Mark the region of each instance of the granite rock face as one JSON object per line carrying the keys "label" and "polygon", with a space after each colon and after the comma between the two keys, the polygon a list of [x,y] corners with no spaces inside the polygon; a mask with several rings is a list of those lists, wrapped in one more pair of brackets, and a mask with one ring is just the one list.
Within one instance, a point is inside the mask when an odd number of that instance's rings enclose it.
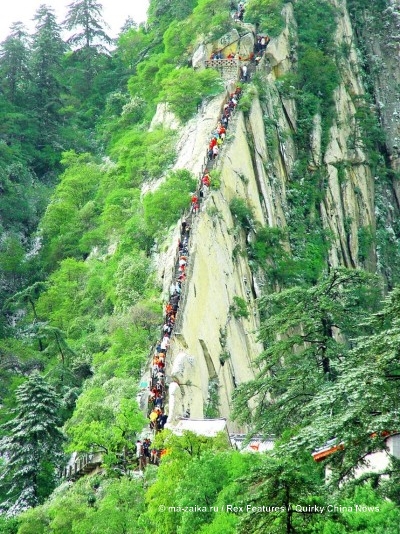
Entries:
{"label": "granite rock face", "polygon": [[[232,394],[237,385],[252,378],[255,372],[254,361],[264,348],[256,336],[259,323],[257,300],[263,290],[263,276],[251,269],[246,254],[242,254],[252,236],[243,230],[238,230],[229,208],[230,201],[235,197],[243,199],[252,210],[256,222],[264,226],[286,228],[290,214],[288,207],[288,193],[298,152],[295,140],[298,116],[295,100],[279,92],[280,78],[296,69],[297,53],[296,23],[291,4],[286,4],[283,13],[286,19],[286,27],[279,37],[272,39],[257,71],[263,87],[264,98],[260,98],[256,86],[252,86],[250,104],[245,112],[237,111],[229,126],[228,134],[217,165],[221,188],[210,192],[193,224],[187,282],[180,312],[179,326],[172,340],[170,374],[184,361],[192,377],[183,383],[173,379],[174,406],[170,413],[171,420],[180,416],[188,409],[192,418],[203,418],[210,401],[210,388],[213,384],[218,393],[215,408],[222,417],[230,418]],[[362,235],[376,235],[378,206],[386,202],[389,206],[386,224],[390,227],[399,216],[400,188],[395,180],[385,186],[384,192],[377,193],[376,180],[369,156],[360,136],[360,128],[357,122],[357,100],[365,98],[365,71],[361,62],[353,23],[344,0],[331,0],[337,11],[336,43],[344,43],[347,53],[339,59],[340,82],[334,93],[334,112],[327,138],[322,142],[321,117],[317,114],[313,117],[309,148],[308,171],[321,173],[325,178],[324,193],[316,216],[320,217],[321,225],[330,236],[328,258],[329,265],[369,269],[372,273],[381,269],[378,248],[373,238],[367,252],[360,253]],[[375,90],[382,104],[380,110],[376,110],[386,134],[386,143],[393,170],[398,170],[400,75],[397,1],[391,0],[381,22],[391,35],[390,39],[365,39],[369,57],[375,56],[388,67],[378,71],[373,79]],[[186,168],[198,175],[204,167],[204,158],[211,132],[215,126],[225,94],[205,103],[195,118],[186,125],[179,141],[176,168]],[[158,256],[158,271],[165,299],[172,279],[179,228],[179,223],[166,241],[163,253]],[[246,301],[248,316],[236,318],[234,312],[234,297]],[[366,8],[364,24],[357,27],[358,34],[370,30],[374,15]],[[209,51],[199,48],[195,55],[205,58]],[[230,428],[234,431],[240,430],[230,420]],[[232,44],[236,34],[226,37]]]}

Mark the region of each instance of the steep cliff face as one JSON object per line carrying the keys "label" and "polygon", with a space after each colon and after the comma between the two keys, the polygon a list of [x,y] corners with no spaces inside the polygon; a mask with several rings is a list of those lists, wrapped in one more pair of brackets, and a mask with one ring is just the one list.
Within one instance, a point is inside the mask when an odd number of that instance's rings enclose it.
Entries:
{"label": "steep cliff face", "polygon": [[359,2],[349,1],[353,21],[357,21],[356,31],[364,53],[370,78],[369,82],[373,87],[381,123],[386,135],[385,139],[388,152],[395,170],[400,170],[400,95],[399,91],[400,73],[400,2],[396,0],[390,0],[385,2],[367,4],[360,6]]}
{"label": "steep cliff face", "polygon": [[[359,134],[359,126],[355,118],[357,110],[355,103],[358,97],[364,97],[364,89],[357,64],[353,33],[348,14],[344,4],[335,1],[334,6],[339,10],[338,25],[335,39],[337,43],[344,43],[348,50],[348,57],[342,57],[339,64],[341,77],[340,83],[334,94],[335,108],[335,117],[329,133],[329,140],[325,155],[320,154],[328,174],[328,184],[325,198],[321,205],[321,212],[325,228],[329,229],[333,236],[333,245],[330,251],[330,262],[332,266],[343,265],[350,267],[361,267],[359,241],[360,229],[365,229],[374,234],[376,228],[374,208],[375,197],[374,182],[362,141]],[[367,267],[375,271],[376,261],[374,250],[369,251]]]}
{"label": "steep cliff face", "polygon": [[[357,13],[361,20],[351,20],[345,1],[331,0],[336,14],[335,44],[337,49],[336,59],[339,75],[339,83],[333,94],[334,105],[329,131],[324,133],[320,114],[315,114],[309,141],[310,153],[308,171],[318,173],[323,177],[320,183],[324,191],[318,214],[329,242],[329,266],[361,267],[384,274],[390,286],[397,276],[390,265],[396,263],[388,255],[397,253],[395,242],[398,236],[397,218],[399,210],[399,187],[397,177],[387,170],[391,167],[395,172],[398,167],[397,143],[398,139],[399,99],[398,85],[400,80],[397,37],[398,15],[394,0],[384,11],[382,19],[375,27],[374,22],[380,16],[373,6]],[[269,156],[269,176],[278,177],[281,205],[285,207],[285,189],[290,189],[292,170],[299,156],[293,137],[298,130],[296,100],[277,95],[280,81],[286,74],[297,71],[297,50],[299,43],[296,23],[291,4],[283,8],[287,26],[278,38],[272,40],[267,50],[264,83],[263,116],[268,125],[266,129],[267,141],[276,148]],[[387,148],[390,158],[386,158],[384,147],[374,140],[380,123]],[[371,87],[373,87],[376,105],[371,102]],[[360,50],[364,45],[367,51],[364,56]],[[284,219],[278,216],[279,224],[284,224]],[[360,23],[356,27],[356,36],[353,23]]]}
{"label": "steep cliff face", "polygon": [[[356,109],[354,102],[357,96],[365,95],[360,77],[352,30],[347,11],[344,5],[338,5],[335,1],[335,5],[340,11],[335,40],[348,46],[348,57],[340,60],[341,81],[334,94],[335,110],[326,145],[322,148],[321,115],[314,115],[313,126],[309,141],[310,148],[309,171],[322,173],[325,177],[325,194],[320,206],[320,215],[323,227],[330,237],[329,262],[331,266],[344,265],[350,267],[360,266],[359,242],[360,229],[365,228],[372,232],[375,232],[374,199],[374,183],[363,147],[361,142],[350,147],[350,140],[359,138],[358,126],[355,119]],[[275,88],[277,79],[296,69],[296,55],[294,45],[298,40],[296,33],[296,25],[291,6],[285,8],[287,27],[280,37],[272,42],[267,51],[267,57],[271,70],[266,76],[268,96],[264,114],[276,125],[276,131],[271,134],[276,136],[278,150],[272,156],[271,166],[279,164],[284,167],[279,174],[278,180],[282,187],[290,178],[293,165],[297,157],[297,151],[291,134],[296,131],[296,103],[289,99],[280,99]],[[368,255],[368,266],[374,270],[375,256],[372,250]],[[286,140],[282,140],[282,133],[285,134]]]}
{"label": "steep cliff face", "polygon": [[[280,90],[281,80],[298,69],[298,41],[297,26],[292,5],[287,3],[283,11],[287,26],[278,38],[272,39],[257,70],[255,82],[248,87],[251,103],[244,111],[239,111],[230,125],[229,134],[218,163],[221,182],[221,189],[210,193],[193,225],[188,280],[181,302],[180,317],[171,347],[172,361],[169,372],[174,382],[171,420],[189,409],[191,417],[203,417],[212,397],[215,409],[222,416],[229,417],[231,396],[237,384],[250,379],[254,372],[253,362],[263,349],[256,335],[258,324],[257,298],[261,293],[266,282],[265,273],[253,272],[245,253],[248,242],[255,238],[254,232],[238,231],[229,208],[230,201],[236,197],[243,199],[253,212],[255,222],[267,227],[278,227],[288,230],[286,248],[292,254],[290,229],[293,225],[293,201],[290,197],[296,179],[302,185],[298,173],[301,148],[296,143],[299,116],[298,101],[288,93]],[[309,216],[318,220],[327,241],[326,265],[377,270],[391,276],[392,268],[383,262],[379,247],[379,232],[395,234],[385,227],[398,216],[397,185],[393,181],[382,184],[365,138],[365,125],[360,122],[360,109],[367,99],[364,70],[346,3],[339,0],[332,0],[337,20],[335,40],[342,53],[337,56],[339,79],[333,95],[334,103],[328,129],[320,113],[313,115],[308,142],[307,171],[309,178],[318,177],[320,200]],[[217,119],[223,96],[208,103],[193,121],[186,125],[179,146],[180,154],[176,166],[188,168],[197,174],[201,170],[209,137]],[[385,95],[385,114],[381,116],[383,126],[388,125],[389,137],[388,146],[396,168],[396,128],[393,110],[397,105],[394,91],[382,89],[381,84],[394,85],[382,73],[374,82]],[[164,253],[161,261],[165,296],[170,284],[176,252],[177,227],[170,247]],[[234,317],[234,296],[247,302],[248,317]],[[383,197],[392,207],[376,223]],[[391,58],[391,75],[398,67]],[[375,48],[384,44],[372,43]],[[381,193],[377,194],[376,181]],[[367,109],[375,116],[375,110]]]}
{"label": "steep cliff face", "polygon": [[[246,258],[236,251],[245,248],[245,235],[240,231],[234,231],[234,223],[229,206],[230,200],[235,197],[247,199],[260,223],[265,224],[264,214],[251,151],[247,139],[243,115],[239,113],[232,121],[229,130],[232,139],[226,141],[218,168],[221,174],[221,190],[211,192],[203,204],[201,212],[193,221],[191,235],[191,246],[188,270],[188,277],[181,300],[179,317],[170,351],[172,359],[168,373],[180,386],[179,391],[174,387],[174,401],[170,400],[170,419],[181,416],[188,408],[192,417],[202,418],[213,387],[217,390],[215,404],[221,416],[229,416],[231,395],[236,385],[252,377],[252,361],[263,349],[256,339],[258,316],[250,269]],[[205,111],[198,130],[192,132],[189,125],[187,130],[205,151],[210,133],[209,115],[213,116],[213,127],[216,120],[215,107],[219,111],[222,101],[216,98]],[[238,297],[247,303],[248,317],[234,318],[234,297]],[[195,144],[189,137],[179,158],[184,162]],[[168,289],[171,279],[171,268],[166,267],[164,271],[164,287]],[[200,167],[204,160],[191,158],[191,166],[195,162]],[[174,257],[174,244],[165,256]],[[204,122],[208,127],[203,131]],[[182,352],[189,356],[185,359]]]}
{"label": "steep cliff face", "polygon": [[372,97],[373,110],[378,118],[382,136],[380,140],[382,146],[381,155],[390,171],[384,177],[382,172],[378,172],[376,178],[376,199],[377,233],[376,245],[379,271],[387,278],[389,287],[398,281],[398,273],[395,266],[398,262],[398,241],[400,234],[398,219],[400,204],[400,190],[398,176],[400,168],[400,95],[399,89],[400,79],[400,4],[398,0],[377,0],[367,4],[354,0],[349,0],[349,9],[357,40],[359,52],[358,56],[364,67],[364,80]]}

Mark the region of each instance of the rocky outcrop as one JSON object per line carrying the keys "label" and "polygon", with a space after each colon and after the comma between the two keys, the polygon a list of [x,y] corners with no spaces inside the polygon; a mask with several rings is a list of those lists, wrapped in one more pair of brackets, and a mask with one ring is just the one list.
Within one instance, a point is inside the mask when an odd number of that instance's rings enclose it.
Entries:
{"label": "rocky outcrop", "polygon": [[236,29],[232,29],[231,31],[224,35],[217,41],[208,44],[200,43],[195,50],[192,57],[192,67],[196,69],[205,67],[212,54],[216,52],[221,52],[221,57],[224,59],[231,55],[237,55],[246,60],[253,54],[255,41],[253,24],[242,24],[241,33]]}
{"label": "rocky outcrop", "polygon": [[279,36],[271,40],[266,50],[266,57],[273,72],[274,80],[293,69],[293,61],[295,57],[295,47],[296,39],[292,40],[295,35],[296,23],[293,12],[293,8],[291,4],[286,4],[283,9],[282,14],[284,17],[287,25]]}
{"label": "rocky outcrop", "polygon": [[[348,52],[347,57],[341,57],[339,67],[342,80],[334,95],[335,109],[326,148],[322,148],[322,134],[321,117],[317,114],[313,120],[313,126],[310,138],[310,151],[309,168],[310,172],[322,172],[327,178],[326,193],[320,207],[320,213],[322,224],[330,238],[329,264],[333,266],[342,265],[350,267],[360,267],[359,238],[361,229],[373,235],[376,227],[374,202],[375,194],[374,182],[360,136],[359,128],[355,119],[357,110],[354,102],[364,94],[351,23],[344,3],[332,1],[338,11],[337,21],[336,42],[344,43]],[[296,70],[296,44],[298,40],[296,34],[296,25],[291,4],[287,4],[284,10],[287,26],[278,38],[272,40],[267,49],[265,83],[267,95],[264,114],[268,117],[268,130],[274,141],[275,153],[270,156],[269,175],[274,176],[279,184],[281,205],[285,206],[285,189],[290,186],[290,177],[296,157],[296,147],[291,134],[297,130],[297,113],[295,101],[287,98],[280,98],[275,88],[281,76]],[[278,205],[268,212],[272,212],[278,217],[274,220],[270,215],[267,222],[272,226],[285,224]],[[376,257],[371,248],[363,266],[375,271]],[[351,139],[358,141],[351,146]],[[268,197],[273,198],[270,191]]]}
{"label": "rocky outcrop", "polygon": [[[265,224],[264,211],[260,200],[259,187],[253,165],[252,155],[247,139],[244,116],[238,112],[229,129],[229,136],[225,144],[218,167],[220,171],[221,190],[211,192],[203,204],[201,212],[193,222],[188,271],[188,277],[181,300],[184,305],[181,309],[169,352],[171,365],[167,372],[171,377],[173,401],[169,406],[170,421],[182,416],[182,409],[190,411],[191,417],[202,418],[209,394],[210,381],[218,381],[218,408],[221,416],[229,417],[231,395],[238,384],[253,377],[252,362],[263,348],[256,338],[258,323],[258,314],[252,286],[252,275],[247,261],[239,252],[246,247],[245,234],[236,230],[229,207],[230,200],[234,197],[240,197],[248,200],[258,221]],[[204,150],[218,115],[214,114],[214,122],[203,131],[202,121],[197,121],[198,129],[189,132]],[[182,354],[190,355],[191,365],[184,365],[196,376],[186,380],[176,379],[176,372],[188,358]],[[177,165],[190,160],[189,167],[193,170],[193,163],[202,164],[202,159],[191,158],[189,146],[194,146],[194,139],[187,139],[187,154],[182,153]],[[234,317],[234,297],[238,297],[247,303],[248,317]],[[222,102],[217,98],[205,109],[205,118]],[[169,288],[170,278],[165,270],[164,275],[164,287]],[[175,255],[172,246],[168,254]]]}
{"label": "rocky outcrop", "polygon": [[400,170],[400,95],[399,91],[400,75],[400,4],[398,0],[388,0],[386,9],[382,11],[377,9],[374,1],[354,13],[358,23],[358,34],[360,45],[363,49],[369,66],[370,80],[373,84],[377,109],[386,137],[386,145],[394,170]]}
{"label": "rocky outcrop", "polygon": [[169,424],[174,424],[178,419],[184,415],[192,415],[191,410],[192,407],[203,406],[203,397],[201,385],[201,376],[198,371],[198,366],[194,357],[182,351],[175,355],[174,361],[170,368],[169,383],[169,389],[168,420]]}
{"label": "rocky outcrop", "polygon": [[[289,193],[298,155],[295,139],[298,126],[298,112],[295,99],[279,91],[281,77],[297,68],[297,37],[292,5],[287,3],[283,11],[287,25],[281,35],[271,41],[257,71],[262,85],[262,95],[254,86],[250,86],[251,103],[244,112],[238,112],[231,123],[218,165],[221,188],[210,193],[193,225],[187,283],[170,351],[172,358],[170,373],[185,360],[193,377],[183,384],[175,378],[172,385],[173,398],[171,420],[189,409],[191,417],[202,418],[210,396],[210,384],[217,385],[218,398],[215,405],[221,415],[229,418],[231,397],[237,385],[252,378],[254,374],[254,361],[263,348],[257,338],[258,317],[257,298],[262,290],[263,279],[252,273],[244,250],[252,237],[236,227],[228,204],[235,196],[243,199],[252,210],[255,224],[286,228],[290,223]],[[330,266],[363,267],[375,272],[378,261],[374,239],[376,228],[377,196],[375,182],[357,115],[357,102],[365,98],[363,75],[352,26],[344,1],[332,0],[337,10],[337,40],[347,52],[339,57],[340,82],[334,93],[334,108],[329,130],[324,132],[321,116],[317,114],[312,118],[307,171],[322,176],[324,195],[314,216],[319,217],[330,243],[328,262]],[[215,125],[224,95],[205,103],[194,120],[187,124],[179,142],[177,168],[185,167],[198,174],[204,166],[204,157],[210,134]],[[170,245],[166,247],[159,271],[163,273],[164,295],[168,289],[173,270],[173,261],[168,262],[176,253],[177,228]],[[386,96],[385,104],[392,110],[382,120],[391,124],[390,148],[395,168],[397,124],[394,120],[397,99]],[[246,302],[248,316],[239,316],[234,313],[234,297]],[[231,34],[228,40],[232,45],[235,36]],[[393,64],[392,75],[399,66]],[[197,54],[204,58],[205,49]],[[397,188],[393,186],[393,199]]]}
{"label": "rocky outcrop", "polygon": [[[348,148],[348,139],[352,137],[355,128],[354,117],[356,110],[351,98],[346,89],[342,83],[335,92],[336,117],[330,130],[329,142],[324,157],[324,162],[327,173],[327,188],[324,200],[321,204],[321,212],[324,225],[332,237],[332,245],[330,249],[330,265],[335,266],[344,265],[350,268],[359,267],[359,232],[362,227],[374,234],[376,225],[374,208],[375,198],[374,182],[366,156],[361,147]],[[369,268],[374,271],[376,267],[375,258],[369,256]]]}
{"label": "rocky outcrop", "polygon": [[[204,405],[207,401],[209,382],[214,379],[218,380],[219,411],[221,416],[230,417],[230,398],[237,384],[249,379],[253,376],[252,362],[263,348],[256,340],[256,331],[258,324],[258,313],[251,286],[251,272],[245,259],[234,252],[242,244],[243,236],[238,236],[232,231],[234,225],[226,196],[237,191],[236,186],[241,179],[233,174],[231,182],[222,190],[211,194],[205,202],[202,211],[193,227],[192,242],[185,299],[186,303],[181,311],[181,315],[170,350],[173,370],[181,350],[196,357],[196,376],[200,378],[203,403],[194,403],[189,400],[197,397],[199,385],[195,384],[185,387],[187,402],[191,417],[202,418],[204,414]],[[247,303],[248,317],[235,318],[233,313],[234,297],[239,297]]]}
{"label": "rocky outcrop", "polygon": [[156,127],[161,125],[165,128],[176,130],[180,127],[180,122],[174,114],[175,113],[171,112],[167,103],[159,103],[155,114],[151,122],[149,130],[151,131],[155,129]]}

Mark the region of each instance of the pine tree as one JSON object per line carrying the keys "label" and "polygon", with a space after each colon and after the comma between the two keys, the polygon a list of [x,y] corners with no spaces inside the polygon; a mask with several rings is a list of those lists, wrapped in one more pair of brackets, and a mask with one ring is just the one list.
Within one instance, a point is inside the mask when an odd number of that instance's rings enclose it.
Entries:
{"label": "pine tree", "polygon": [[[30,83],[29,63],[30,59],[30,41],[25,28],[20,21],[11,26],[11,34],[0,44],[0,133],[2,141],[1,157],[2,169],[6,168],[4,163],[15,167],[15,163],[31,162],[34,158],[37,133],[36,126],[30,106],[30,99],[28,98]],[[10,215],[13,210],[9,208],[6,212]]]}
{"label": "pine tree", "polygon": [[[286,449],[286,439],[281,443],[277,443],[274,450],[261,455],[262,459],[249,469],[249,473],[240,480],[241,487],[246,488],[245,499],[246,505],[236,532],[243,534],[260,532],[271,532],[285,534],[304,534],[314,532],[321,532],[317,527],[322,515],[315,509],[326,503],[327,499],[323,484],[323,472],[318,464],[316,464],[308,452],[299,452],[297,456],[291,455]],[[254,513],[254,509],[262,510],[266,504],[268,513]]]}
{"label": "pine tree", "polygon": [[[314,419],[315,414],[311,406],[313,400],[327,383],[335,382],[340,373],[340,364],[346,359],[351,346],[350,340],[362,332],[360,325],[377,299],[375,288],[371,287],[375,278],[365,272],[358,270],[336,269],[329,276],[322,278],[316,286],[309,288],[295,287],[260,299],[260,308],[264,318],[260,328],[260,339],[264,342],[266,349],[257,362],[259,369],[255,379],[240,386],[235,393],[236,417],[243,422],[252,421],[256,430],[268,434],[280,435],[285,429],[304,426]],[[252,403],[258,405],[256,410],[251,409]]]}
{"label": "pine tree", "polygon": [[53,10],[42,4],[37,11],[34,18],[36,22],[36,31],[33,37],[31,63],[30,67],[32,82],[31,96],[33,109],[37,118],[40,135],[38,142],[40,149],[49,144],[60,146],[58,136],[59,111],[62,105],[61,98],[62,86],[61,82],[62,60],[66,47],[61,37],[61,28],[57,23]]}
{"label": "pine tree", "polygon": [[64,23],[67,30],[79,29],[81,30],[74,34],[68,39],[68,43],[80,49],[94,47],[100,50],[104,48],[104,43],[110,44],[112,40],[104,30],[105,24],[101,16],[102,5],[94,0],[76,0],[68,6],[69,10],[66,19]]}
{"label": "pine tree", "polygon": [[63,440],[63,435],[59,427],[59,414],[61,405],[57,395],[54,390],[38,372],[34,372],[16,391],[17,406],[14,410],[15,416],[1,427],[4,436],[0,442],[0,453],[4,459],[4,464],[0,472],[0,487],[3,494],[6,489],[9,500],[0,504],[0,508],[7,510],[8,515],[13,516],[24,510],[37,505],[45,499],[54,487],[56,468],[61,458],[61,448]]}
{"label": "pine tree", "polygon": [[[76,0],[70,5],[64,25],[67,30],[78,30],[66,42],[76,49],[71,58],[72,62],[71,66],[73,75],[78,92],[88,97],[97,73],[104,68],[103,53],[108,51],[105,45],[112,43],[112,39],[108,36],[104,30],[106,24],[103,20],[101,15],[102,5],[94,0]],[[82,80],[79,84],[80,77]]]}
{"label": "pine tree", "polygon": [[28,36],[25,28],[21,22],[16,22],[11,27],[11,34],[1,43],[0,56],[0,66],[1,86],[7,98],[11,103],[16,104],[22,102],[26,88],[29,75],[28,63],[29,55]]}
{"label": "pine tree", "polygon": [[400,427],[400,402],[398,388],[400,377],[399,353],[400,349],[400,289],[396,288],[386,297],[382,309],[365,320],[365,325],[360,325],[360,331],[366,327],[372,334],[358,337],[353,348],[339,367],[340,375],[336,381],[325,385],[309,404],[314,416],[307,427],[303,428],[298,437],[298,443],[310,450],[322,445],[329,439],[335,437],[337,443],[343,444],[343,449],[327,459],[332,469],[331,481],[340,481],[354,474],[354,469],[365,463],[367,454],[385,449],[384,437],[389,433],[397,431]]}

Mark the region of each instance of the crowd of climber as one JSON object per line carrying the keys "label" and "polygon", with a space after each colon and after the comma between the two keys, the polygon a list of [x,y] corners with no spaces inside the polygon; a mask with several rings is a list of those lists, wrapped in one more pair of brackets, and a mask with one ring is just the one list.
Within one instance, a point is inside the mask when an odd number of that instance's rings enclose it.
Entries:
{"label": "crowd of climber", "polygon": [[[212,136],[208,148],[208,159],[211,160],[216,159],[219,153],[221,147],[224,141],[226,134],[226,130],[232,112],[236,107],[241,90],[238,86],[234,93],[231,93],[228,102],[224,106],[222,115],[216,126],[215,130],[212,132]],[[204,189],[208,190],[209,185],[208,185],[202,181],[202,190],[204,194]],[[205,181],[210,181],[209,175]]]}
{"label": "crowd of climber", "polygon": [[[183,220],[181,226],[181,235],[178,244],[178,251],[179,255],[177,265],[176,276],[169,289],[170,296],[164,311],[164,323],[161,332],[161,337],[157,343],[153,354],[150,381],[150,388],[148,396],[148,408],[149,428],[155,434],[163,429],[168,419],[168,413],[166,401],[166,389],[165,374],[166,360],[172,333],[175,325],[183,283],[186,279],[186,267],[188,258],[190,227],[186,220]],[[143,470],[149,463],[157,464],[164,451],[151,447],[151,440],[147,438],[142,441],[138,440],[136,444],[136,453],[139,469]],[[192,204],[191,208],[198,205],[198,198],[194,194],[191,200]]]}
{"label": "crowd of climber", "polygon": [[[178,258],[176,266],[175,277],[169,289],[169,301],[165,304],[164,315],[164,321],[161,332],[161,336],[156,345],[152,359],[151,375],[148,399],[148,411],[149,427],[154,435],[163,429],[168,419],[168,405],[166,401],[167,391],[165,370],[167,357],[172,335],[176,321],[183,286],[186,282],[186,271],[189,254],[189,239],[191,228],[187,219],[182,219],[180,237],[178,241]],[[191,195],[189,216],[196,215],[199,211],[201,201],[207,196],[211,183],[211,177],[208,168],[217,157],[225,139],[229,121],[241,95],[241,88],[237,87],[230,95],[223,107],[221,115],[214,130],[208,148],[208,163],[202,172],[196,192]],[[139,469],[143,470],[149,463],[157,464],[164,451],[155,449],[149,437],[143,440],[137,440],[136,447],[136,453]],[[186,411],[182,417],[190,417],[190,413]]]}

